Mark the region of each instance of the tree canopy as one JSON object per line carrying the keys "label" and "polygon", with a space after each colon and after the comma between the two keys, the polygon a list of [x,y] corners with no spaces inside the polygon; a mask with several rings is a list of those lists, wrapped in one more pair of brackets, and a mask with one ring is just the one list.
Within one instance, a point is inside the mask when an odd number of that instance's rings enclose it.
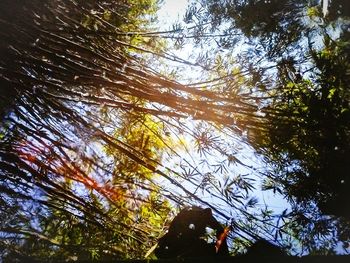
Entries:
{"label": "tree canopy", "polygon": [[[320,213],[348,219],[349,213],[346,201],[349,197],[347,190],[349,186],[348,170],[349,166],[349,90],[347,84],[349,80],[349,10],[347,1],[330,1],[330,5],[323,11],[319,1],[287,1],[194,1],[187,13],[187,23],[200,23],[202,34],[222,32],[216,41],[218,49],[227,55],[238,42],[245,46],[242,53],[238,55],[238,62],[250,72],[250,79],[246,82],[247,96],[254,101],[264,117],[263,123],[248,129],[248,139],[257,151],[262,153],[266,161],[271,164],[272,169],[265,178],[262,186],[264,190],[271,189],[281,193],[292,202],[296,210],[303,211],[310,209],[310,213],[315,215],[315,209],[319,209]],[[348,224],[340,220],[338,239],[343,241],[347,240]],[[328,232],[327,227],[321,231]]]}
{"label": "tree canopy", "polygon": [[[261,238],[282,246],[292,254],[322,254],[347,253],[350,239],[350,215],[345,202],[349,199],[350,113],[349,72],[350,26],[347,1],[331,1],[325,11],[317,1],[224,1],[198,0],[190,2],[184,19],[167,32],[156,28],[156,14],[161,2],[153,0],[94,1],[62,0],[41,1],[37,0],[3,0],[0,4],[0,80],[1,84],[0,105],[0,217],[0,253],[6,261],[48,258],[52,260],[97,260],[121,258],[144,258],[165,232],[178,207],[193,205],[209,207],[222,224],[231,226],[228,243],[231,254],[241,253],[250,243]],[[261,204],[256,196],[259,187],[288,201],[288,207],[274,211],[268,202]],[[192,57],[184,58],[174,55],[173,50],[188,46],[193,49]],[[199,72],[198,77],[188,76],[189,71]],[[194,79],[185,84],[187,77]]]}

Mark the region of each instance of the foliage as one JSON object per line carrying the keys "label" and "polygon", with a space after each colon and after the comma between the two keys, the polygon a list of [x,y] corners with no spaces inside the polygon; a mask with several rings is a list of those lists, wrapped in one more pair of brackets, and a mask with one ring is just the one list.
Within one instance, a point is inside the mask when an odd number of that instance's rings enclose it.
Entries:
{"label": "foliage", "polygon": [[[101,130],[109,120],[104,117],[113,108],[122,110],[118,115],[124,116],[124,112],[134,107],[140,112],[147,112],[146,108],[127,101],[133,96],[123,94],[127,85],[122,76],[125,71],[133,71],[130,65],[138,63],[125,52],[134,41],[135,35],[127,37],[124,32],[133,31],[146,25],[146,16],[154,15],[157,6],[153,1],[113,3],[108,1],[86,1],[82,3],[74,1],[55,1],[45,4],[32,1],[19,2],[3,1],[1,5],[2,37],[7,40],[1,46],[2,57],[1,81],[4,88],[2,95],[1,116],[3,120],[1,144],[1,182],[2,218],[10,218],[2,223],[1,231],[5,241],[1,244],[4,257],[9,260],[32,258],[37,259],[48,258],[52,260],[83,260],[134,257],[141,257],[157,237],[169,212],[169,206],[158,193],[155,184],[145,183],[143,177],[150,178],[153,174],[145,164],[135,171],[135,167],[127,166],[120,172],[129,173],[122,182],[117,162],[110,167],[106,162],[109,158],[98,149],[104,144],[109,144],[116,157],[138,160],[129,153],[132,146],[138,149],[135,140],[139,134],[121,134],[128,139],[124,142]],[[142,194],[130,185],[132,180],[139,180],[138,188],[148,192]],[[141,79],[150,74],[146,79],[158,78],[150,73],[134,72]],[[144,150],[159,150],[152,139]],[[147,156],[159,161],[158,152]],[[113,70],[114,80],[107,76]],[[155,125],[149,117],[148,125]],[[135,80],[139,87],[143,83]],[[156,160],[151,165],[158,166]],[[20,220],[12,220],[19,215]],[[35,213],[32,207],[37,208]]]}
{"label": "foliage", "polygon": [[[209,180],[195,166],[182,156],[186,150],[175,151],[176,145],[186,148],[186,142],[198,137],[197,133],[188,128],[188,119],[192,118],[203,124],[203,135],[214,123],[234,125],[234,120],[225,114],[228,108],[235,108],[238,116],[254,110],[251,106],[228,98],[218,92],[193,88],[170,80],[158,73],[146,64],[148,59],[144,54],[170,59],[169,54],[161,53],[163,42],[155,43],[157,38],[148,36],[146,20],[151,19],[156,7],[154,1],[64,1],[56,0],[45,3],[41,1],[1,1],[0,10],[1,43],[0,78],[2,88],[0,160],[1,164],[1,218],[9,218],[1,224],[1,252],[6,260],[46,259],[51,260],[92,260],[116,258],[142,258],[164,230],[164,226],[174,204],[181,205],[196,203],[211,207],[224,218],[229,219],[228,215],[201,197],[194,188],[207,192],[205,185],[213,184],[211,188],[219,198],[222,189]],[[196,179],[172,169],[178,160],[187,172],[196,172]],[[230,183],[231,188],[252,187],[243,176],[236,182]]]}
{"label": "foliage", "polygon": [[[302,1],[224,1],[198,0],[188,7],[184,22],[167,31],[157,32],[153,24],[159,3],[153,0],[97,1],[5,1],[0,2],[0,82],[2,89],[0,104],[0,177],[1,253],[6,260],[46,259],[53,260],[110,260],[118,258],[143,258],[163,233],[175,208],[193,204],[211,208],[216,217],[232,228],[228,243],[232,254],[239,254],[253,241],[262,238],[284,247],[292,254],[333,254],[342,244],[346,250],[349,239],[348,211],[342,206],[348,198],[349,114],[349,53],[348,12],[336,9],[340,5],[347,6],[345,1],[331,1],[326,15],[317,3]],[[285,196],[291,206],[278,213],[255,197],[255,187],[261,182],[262,188]],[[192,41],[199,49],[193,51],[193,57],[185,60],[165,51],[171,39],[179,49]],[[196,83],[182,84],[191,70],[199,75]],[[183,71],[174,66],[178,62]],[[173,78],[180,77],[180,83]]]}
{"label": "foliage", "polygon": [[[196,24],[198,38],[210,34],[211,38],[196,42],[200,44],[211,42],[217,45],[216,51],[227,57],[233,52],[238,52],[237,60],[243,73],[247,72],[247,77],[239,94],[247,102],[257,105],[260,119],[252,118],[248,125],[241,126],[247,133],[248,141],[262,155],[271,168],[260,170],[263,180],[262,189],[281,193],[291,202],[292,212],[284,215],[285,219],[298,224],[286,223],[282,229],[301,242],[303,251],[325,254],[333,252],[339,241],[346,247],[350,237],[341,233],[348,233],[348,226],[346,222],[349,217],[346,201],[349,197],[347,191],[349,179],[347,175],[349,150],[349,93],[347,85],[349,78],[349,16],[343,7],[348,5],[347,1],[331,1],[325,13],[316,1],[221,1],[201,0],[193,1],[185,16],[185,22],[190,25]],[[228,61],[223,60],[221,64],[228,65]],[[308,220],[300,222],[300,217]],[[347,219],[336,219],[343,216]],[[330,218],[324,215],[336,216]]]}

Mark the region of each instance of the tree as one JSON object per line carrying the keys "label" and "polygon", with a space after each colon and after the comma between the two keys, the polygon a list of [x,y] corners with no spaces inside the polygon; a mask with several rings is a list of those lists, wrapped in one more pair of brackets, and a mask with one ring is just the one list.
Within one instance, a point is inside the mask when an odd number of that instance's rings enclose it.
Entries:
{"label": "tree", "polygon": [[[198,37],[211,33],[218,51],[228,55],[239,42],[243,45],[242,52],[238,56],[241,67],[249,72],[250,79],[247,80],[241,96],[249,102],[257,105],[263,118],[258,121],[252,120],[250,126],[242,127],[247,130],[249,141],[273,168],[261,172],[264,177],[263,189],[277,191],[286,196],[293,205],[295,212],[290,214],[296,216],[291,222],[296,219],[298,227],[295,233],[309,245],[309,251],[318,251],[322,254],[332,250],[338,241],[344,242],[345,248],[350,237],[347,221],[349,217],[345,201],[349,197],[346,191],[349,179],[347,175],[349,150],[349,92],[345,85],[349,80],[349,35],[347,31],[349,26],[348,13],[342,8],[349,4],[345,1],[331,1],[327,11],[322,13],[321,8],[317,3],[302,1],[194,1],[184,18],[188,24],[195,23],[198,27]],[[304,238],[308,235],[318,240],[316,234],[326,238],[318,243]],[[336,224],[341,235],[332,235],[332,225]],[[322,214],[344,217],[330,219]],[[300,227],[301,221],[305,225],[304,229]],[[326,249],[322,251],[322,242]],[[318,231],[311,230],[317,226]],[[315,204],[319,211],[315,211]]]}
{"label": "tree", "polygon": [[[331,5],[328,17],[323,18],[317,6],[308,6],[302,1],[235,1],[218,5],[211,1],[201,1],[190,7],[185,20],[194,23],[186,30],[177,27],[165,32],[157,32],[152,23],[157,6],[156,1],[68,1],[54,0],[47,3],[36,1],[2,1],[0,5],[1,50],[0,81],[4,89],[0,112],[2,120],[0,137],[1,216],[8,219],[1,224],[1,250],[7,259],[48,257],[63,260],[81,260],[123,258],[142,258],[162,234],[174,207],[194,204],[211,208],[216,217],[234,229],[229,235],[232,253],[238,253],[255,239],[263,238],[304,253],[302,243],[310,253],[331,253],[340,239],[345,245],[349,237],[349,226],[344,219],[326,217],[320,213],[313,213],[316,204],[324,213],[330,203],[341,199],[333,178],[323,178],[323,170],[335,168],[321,141],[323,136],[308,136],[322,133],[332,146],[334,133],[341,153],[347,153],[347,93],[345,84],[348,77],[348,50],[345,33],[336,38],[340,25],[346,25],[346,18],[335,20]],[[273,189],[287,196],[294,206],[276,216],[268,207],[259,207],[253,195],[255,177],[251,174],[263,176],[265,189]],[[195,62],[179,58],[166,51],[165,39],[173,39],[179,47],[184,39],[194,39],[197,44],[216,42],[219,48],[211,58],[212,46],[202,50]],[[158,64],[151,61],[168,61],[203,70],[201,81],[185,85],[173,80],[174,75],[160,74]],[[256,170],[244,156],[248,141],[267,159],[273,170]],[[299,193],[298,188],[312,172],[320,180],[310,181],[310,187]],[[328,116],[339,128],[331,130],[320,120]],[[236,43],[245,43],[239,56],[229,54]],[[250,15],[257,8],[268,8],[268,13]],[[314,43],[321,35],[326,42],[319,47]],[[315,110],[320,104],[327,106],[321,113]],[[319,159],[314,157],[313,152],[321,153]],[[304,129],[286,129],[292,125]],[[326,180],[315,188],[313,183]]]}
{"label": "tree", "polygon": [[[204,122],[233,125],[233,118],[225,116],[227,108],[235,108],[238,116],[253,111],[251,106],[229,99],[217,92],[193,88],[173,81],[155,71],[146,62],[152,56],[185,62],[162,52],[163,41],[154,42],[160,34],[149,32],[146,23],[156,9],[155,1],[124,1],[116,3],[109,1],[64,1],[57,0],[44,3],[40,1],[1,1],[0,8],[1,45],[0,77],[3,88],[1,110],[0,172],[1,176],[1,218],[19,218],[12,222],[4,220],[0,230],[5,241],[1,242],[2,253],[7,260],[48,257],[61,260],[84,259],[142,257],[159,236],[169,211],[169,203],[183,205],[191,202],[213,207],[213,211],[220,212],[181,183],[185,181],[196,187],[204,189],[204,184],[196,182],[160,163],[162,151],[166,149],[177,157],[166,138],[172,137],[176,129],[195,138],[200,136],[190,132],[180,120],[191,117]],[[171,184],[179,193],[166,189],[156,181],[156,175]],[[228,215],[221,212],[221,216],[229,219]],[[32,206],[38,210],[33,214]]]}
{"label": "tree", "polygon": [[[107,1],[89,1],[80,6],[76,1],[54,1],[47,3],[2,1],[1,6],[3,36],[6,41],[1,45],[2,59],[1,81],[4,85],[4,103],[0,109],[5,123],[2,127],[1,150],[2,199],[4,207],[10,207],[2,212],[3,218],[13,217],[12,213],[17,210],[23,220],[14,221],[10,228],[6,220],[1,230],[5,238],[15,241],[10,245],[5,241],[2,245],[6,258],[42,258],[48,256],[53,259],[103,259],[110,255],[117,257],[140,257],[150,245],[149,239],[151,235],[145,232],[151,225],[159,230],[168,211],[154,191],[139,201],[138,209],[125,205],[125,200],[135,200],[136,196],[128,195],[117,185],[98,181],[114,174],[112,169],[98,159],[107,157],[99,155],[86,153],[83,149],[96,150],[92,143],[110,142],[110,148],[124,150],[123,154],[128,153],[115,138],[92,125],[90,121],[102,126],[106,123],[100,119],[100,113],[111,103],[110,108],[126,110],[137,106],[127,101],[132,99],[131,93],[124,97],[117,96],[106,98],[108,92],[124,93],[123,77],[117,77],[119,84],[106,77],[105,65],[118,76],[123,74],[128,62],[138,64],[129,55],[129,49],[137,34],[126,36],[123,30],[141,30],[146,24],[145,16],[155,12],[155,1],[145,1],[138,3],[125,2],[113,6]],[[113,47],[107,41],[109,37],[96,35],[98,30],[102,31],[107,28],[115,35],[114,40],[117,45]],[[139,79],[144,79],[146,73],[133,70]],[[29,207],[39,207],[37,214],[31,212]],[[142,189],[152,191],[151,186],[144,184]],[[147,111],[147,108],[138,107],[139,112]],[[143,85],[135,80],[134,85]],[[117,52],[109,52],[117,47]],[[114,86],[106,91],[108,85]]]}

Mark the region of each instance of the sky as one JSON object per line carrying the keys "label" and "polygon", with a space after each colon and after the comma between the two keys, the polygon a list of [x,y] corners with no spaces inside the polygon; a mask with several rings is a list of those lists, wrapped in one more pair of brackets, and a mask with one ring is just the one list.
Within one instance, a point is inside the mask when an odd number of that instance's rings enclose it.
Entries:
{"label": "sky", "polygon": [[164,0],[164,2],[161,7],[161,8],[158,12],[159,20],[159,24],[162,29],[166,29],[170,27],[173,22],[174,22],[179,18],[181,19],[183,15],[185,12],[187,6],[188,0]]}
{"label": "sky", "polygon": [[[182,20],[186,10],[189,0],[164,0],[159,11],[158,10],[159,29],[160,31],[165,30],[172,30],[173,25],[177,22]],[[187,60],[190,56],[193,50],[193,44],[187,44],[180,50],[172,50],[171,53],[177,57]],[[188,77],[178,81],[182,83],[186,83],[187,78],[190,78],[191,76]],[[192,68],[191,71],[195,71]]]}

